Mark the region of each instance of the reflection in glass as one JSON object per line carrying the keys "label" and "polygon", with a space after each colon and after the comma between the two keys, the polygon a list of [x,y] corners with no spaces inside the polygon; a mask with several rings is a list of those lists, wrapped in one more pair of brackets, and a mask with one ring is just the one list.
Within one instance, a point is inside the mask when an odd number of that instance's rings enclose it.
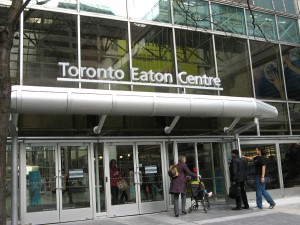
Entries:
{"label": "reflection in glass", "polygon": [[[250,41],[251,54],[252,60],[252,64],[254,81],[256,97],[258,98],[273,99],[285,99],[285,96],[283,84],[283,80],[281,67],[279,50],[279,46],[273,44],[262,42],[254,41]],[[261,59],[263,55],[264,60]]]}
{"label": "reflection in glass", "polygon": [[[101,73],[100,79],[97,74],[93,77],[84,77],[84,79],[97,81],[98,80],[113,80],[116,75],[115,70],[122,70],[124,73],[124,77],[121,81],[129,81],[128,68],[129,61],[128,52],[128,44],[127,37],[128,39],[127,23],[125,22],[105,19],[81,16],[81,53],[81,62],[82,66],[86,67],[106,69],[106,73]],[[85,88],[108,89],[116,89],[129,90],[128,85],[126,85],[91,83],[86,83],[82,82],[82,87]],[[108,71],[109,68],[113,69],[112,76],[111,78]]]}
{"label": "reflection in glass", "polygon": [[291,121],[292,134],[295,135],[299,135],[300,133],[300,104],[293,103],[289,103],[290,123]]}
{"label": "reflection in glass", "polygon": [[254,2],[255,6],[268,9],[273,9],[273,7],[272,0],[254,0]]}
{"label": "reflection in glass", "polygon": [[58,8],[62,9],[66,9],[77,10],[77,0],[46,0],[48,1],[42,0],[36,0],[34,1],[30,1],[28,5],[28,7],[40,7],[46,9],[58,9]]}
{"label": "reflection in glass", "polygon": [[279,38],[279,40],[298,44],[300,40],[299,39],[299,32],[298,21],[294,19],[288,18],[286,18],[278,16],[277,18],[278,22]]}
{"label": "reflection in glass", "polygon": [[[247,9],[247,20],[248,32],[250,36],[258,37],[266,39],[277,40],[277,33],[276,28],[275,17],[272,15],[253,11],[252,10],[252,16]],[[255,28],[253,25],[253,19],[252,17],[253,14],[255,23]]]}
{"label": "reflection in glass", "polygon": [[[136,75],[134,79],[139,79],[138,82],[151,83],[150,72],[164,74],[168,74],[168,79],[164,79],[161,83],[168,84],[176,84],[176,79],[174,71],[174,64],[173,59],[174,57],[172,39],[172,33],[170,28],[154,26],[143,24],[131,23],[131,29],[132,45],[132,67],[140,69],[136,72],[140,75]],[[175,88],[162,87],[138,86],[137,85],[133,86],[133,91],[146,91],[169,92],[176,92]],[[146,72],[147,76],[141,76],[142,71]]]}
{"label": "reflection in glass", "polygon": [[247,41],[242,39],[230,37],[215,36],[216,50],[217,65],[218,71],[218,75],[221,80],[224,90],[220,92],[222,95],[229,96],[252,97],[252,84],[250,68],[250,64]]}
{"label": "reflection in glass", "polygon": [[[266,186],[266,189],[275,189],[279,188],[279,180],[278,169],[277,158],[276,149],[275,145],[271,144],[266,145],[260,144],[259,146],[265,148],[266,152],[267,163],[266,168],[270,177],[269,182]],[[255,171],[254,162],[249,160],[248,161],[248,178],[245,186],[247,191],[255,191],[256,189],[255,180],[256,176],[255,175]],[[256,145],[241,145],[242,155],[246,156],[247,157],[255,157],[256,155],[255,151],[256,147],[259,147]]]}
{"label": "reflection in glass", "polygon": [[90,207],[89,182],[88,159],[88,146],[61,146],[61,171],[62,193],[62,209],[65,210]]}
{"label": "reflection in glass", "polygon": [[273,0],[274,6],[276,11],[283,12],[285,12],[284,3],[283,5],[283,0]]}
{"label": "reflection in glass", "polygon": [[285,7],[287,12],[292,14],[296,14],[297,12],[296,8],[297,9],[298,8],[296,4],[295,6],[295,1],[288,0],[284,0]]}
{"label": "reflection in glass", "polygon": [[212,4],[212,14],[213,18],[214,30],[227,32],[239,34],[246,34],[246,29],[245,25],[244,12],[242,8],[233,7],[219,4]]}
{"label": "reflection in glass", "polygon": [[289,143],[285,144],[280,144],[281,163],[282,167],[282,171],[284,186],[285,188],[294,187],[299,187],[300,185],[300,144],[298,143]]}
{"label": "reflection in glass", "polygon": [[57,179],[55,171],[55,146],[33,146],[31,147],[27,146],[26,149],[26,201],[27,212],[52,211],[57,209],[56,197]]}
{"label": "reflection in glass", "polygon": [[282,45],[282,54],[284,69],[285,80],[287,95],[289,100],[294,100],[299,101],[300,99],[300,52],[300,48],[295,47],[291,46],[286,46]]}
{"label": "reflection in glass", "polygon": [[151,0],[143,1],[131,0],[127,0],[128,4],[129,18],[136,19],[155,21],[164,22],[170,22],[170,5],[169,0]]}
{"label": "reflection in glass", "polygon": [[[202,76],[206,74],[209,77],[216,77],[212,43],[212,36],[209,34],[179,29],[176,29],[175,32],[176,44],[176,48],[178,68],[178,72],[186,71],[188,75]],[[212,91],[192,89],[186,89],[186,93],[201,94],[217,94],[216,91]]]}
{"label": "reflection in glass", "polygon": [[126,1],[122,0],[80,0],[80,10],[88,12],[105,14],[119,16],[125,17],[127,16],[126,9]]}
{"label": "reflection in glass", "polygon": [[66,83],[61,81],[57,81],[57,77],[61,77],[61,71],[58,62],[68,62],[72,65],[77,66],[78,59],[77,58],[77,21],[76,16],[72,15],[29,9],[31,10],[25,11],[24,20],[24,66],[24,84],[38,86],[49,86],[54,87],[58,86],[71,87],[78,87],[78,83]]}
{"label": "reflection in glass", "polygon": [[277,118],[267,119],[261,119],[259,120],[260,134],[263,135],[289,135],[290,133],[288,122],[287,108],[286,103],[280,103],[266,102],[269,104],[277,108],[278,112],[278,116]]}
{"label": "reflection in glass", "polygon": [[103,144],[99,143],[98,144],[94,144],[94,154],[95,162],[94,160],[95,166],[95,186],[96,200],[95,198],[96,206],[96,212],[104,212],[106,211],[105,196],[105,192],[104,169],[104,165],[103,148]]}
{"label": "reflection in glass", "polygon": [[138,145],[138,155],[139,165],[143,166],[139,168],[142,175],[142,179],[143,183],[140,190],[141,194],[141,201],[143,202],[164,201],[163,182],[162,175],[161,154],[160,145]]}
{"label": "reflection in glass", "polygon": [[186,1],[173,1],[174,13],[174,20],[175,24],[183,25],[187,26],[203,28],[207,29],[211,29],[210,15],[208,2],[200,0],[188,0]]}

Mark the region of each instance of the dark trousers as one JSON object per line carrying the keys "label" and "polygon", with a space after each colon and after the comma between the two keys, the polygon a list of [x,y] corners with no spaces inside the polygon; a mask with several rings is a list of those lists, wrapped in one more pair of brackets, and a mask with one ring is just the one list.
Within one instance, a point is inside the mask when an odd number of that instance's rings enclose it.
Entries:
{"label": "dark trousers", "polygon": [[238,192],[237,196],[235,200],[236,200],[236,206],[237,208],[241,208],[241,203],[243,202],[244,207],[249,208],[248,200],[247,197],[245,189],[245,185],[244,181],[240,182],[236,182],[235,185],[237,185],[237,188]]}
{"label": "dark trousers", "polygon": [[111,186],[111,199],[112,197],[111,202],[112,205],[116,205],[118,204],[118,200],[119,190],[117,186]]}

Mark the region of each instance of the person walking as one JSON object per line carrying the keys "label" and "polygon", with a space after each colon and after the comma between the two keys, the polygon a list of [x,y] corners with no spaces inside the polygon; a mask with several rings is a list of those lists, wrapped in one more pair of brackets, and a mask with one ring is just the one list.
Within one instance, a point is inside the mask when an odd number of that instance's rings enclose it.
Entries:
{"label": "person walking", "polygon": [[254,158],[250,157],[242,156],[244,158],[255,161],[254,162],[255,169],[256,193],[256,200],[257,208],[259,209],[263,209],[262,200],[262,195],[270,205],[269,208],[272,209],[274,208],[276,204],[266,189],[266,184],[267,184],[269,180],[269,176],[267,168],[267,161],[266,156],[265,158],[266,153],[265,149],[261,147],[257,147],[256,150],[256,155]]}
{"label": "person walking", "polygon": [[111,195],[111,204],[113,205],[117,205],[118,203],[119,190],[117,186],[117,182],[118,182],[120,178],[119,177],[119,169],[117,167],[117,161],[114,159],[112,159],[109,164],[110,166],[110,177]]}
{"label": "person walking", "polygon": [[245,209],[249,209],[249,206],[247,197],[245,189],[245,181],[247,177],[247,168],[246,163],[243,159],[239,157],[239,152],[237,149],[233,149],[231,152],[232,159],[230,163],[230,179],[232,183],[237,191],[237,194],[235,198],[236,203],[236,207],[231,209],[234,210],[240,210],[242,209],[241,204],[243,200],[243,208]]}
{"label": "person walking", "polygon": [[174,209],[175,217],[179,217],[179,196],[181,193],[182,207],[182,214],[186,216],[187,213],[185,209],[186,203],[186,184],[187,176],[196,177],[202,178],[201,177],[201,176],[194,173],[189,170],[186,164],[186,156],[179,156],[178,164],[177,164],[179,175],[175,177],[172,177],[172,178],[170,186],[169,193],[174,195]]}

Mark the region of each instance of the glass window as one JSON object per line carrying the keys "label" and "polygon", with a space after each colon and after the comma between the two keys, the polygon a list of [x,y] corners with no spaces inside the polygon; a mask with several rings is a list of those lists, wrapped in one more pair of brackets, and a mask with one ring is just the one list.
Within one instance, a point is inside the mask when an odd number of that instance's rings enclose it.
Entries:
{"label": "glass window", "polygon": [[174,57],[172,37],[172,31],[170,28],[148,25],[144,24],[132,23],[131,25],[132,61],[132,66],[137,69],[135,72],[139,74],[133,78],[138,82],[151,83],[152,81],[150,73],[159,74],[159,78],[163,77],[164,79],[159,83],[155,81],[157,86],[133,86],[133,90],[138,91],[146,91],[169,92],[176,92],[176,88],[170,88],[166,87],[158,86],[158,84],[176,84],[176,79],[174,71]]}
{"label": "glass window", "polygon": [[[85,77],[82,77],[85,81],[92,80],[96,82],[106,80],[115,80],[116,77],[120,77],[120,81],[129,81],[129,67],[128,44],[128,35],[127,22],[81,16],[81,63],[83,67],[105,70],[104,72],[100,73],[96,72],[88,76],[86,72]],[[82,83],[82,87],[87,88],[112,89],[130,90],[128,85],[118,85],[114,84],[112,85],[96,83]]]}
{"label": "glass window", "polygon": [[235,38],[231,37],[215,36],[216,55],[217,61],[218,75],[220,78],[222,83],[223,91],[221,91],[221,95],[233,96],[248,97],[253,97],[252,88],[252,82],[251,77],[249,56],[248,49],[247,41],[243,39]]}
{"label": "glass window", "polygon": [[154,21],[165,22],[170,22],[170,4],[169,0],[152,0],[142,1],[132,0],[128,0],[128,4],[129,18],[137,19]]}
{"label": "glass window", "polygon": [[289,100],[293,100],[300,101],[300,52],[300,48],[295,47],[291,46],[286,46],[282,45],[282,54],[284,69],[285,80],[287,95]]}
{"label": "glass window", "polygon": [[24,19],[24,36],[23,34],[24,43],[24,85],[43,86],[51,86],[78,87],[78,83],[70,83],[59,81],[56,79],[61,76],[61,69],[58,64],[60,62],[66,62],[76,66],[78,61],[77,54],[78,56],[77,47],[77,17],[73,15],[36,10],[31,9],[25,12]]}
{"label": "glass window", "polygon": [[[248,9],[247,12],[247,18],[248,32],[250,36],[258,37],[266,39],[277,40],[277,33],[276,28],[275,17],[272,15],[252,11],[252,16]],[[254,20],[255,27],[254,28],[253,21]]]}
{"label": "glass window", "polygon": [[287,18],[281,17],[278,16],[278,24],[279,36],[279,40],[284,41],[295,43],[300,43],[299,36],[299,32],[298,21],[294,19]]}
{"label": "glass window", "polygon": [[277,118],[267,119],[261,119],[259,120],[260,134],[263,135],[288,135],[290,134],[288,117],[287,112],[287,107],[286,103],[280,103],[266,102],[269,104],[277,108],[278,112],[278,116]]}
{"label": "glass window", "polygon": [[214,30],[227,32],[239,34],[246,34],[245,22],[243,10],[242,8],[233,7],[224,5],[216,4],[212,4],[212,12],[213,18]]}
{"label": "glass window", "polygon": [[300,178],[299,180],[300,174],[300,144],[298,143],[288,143],[286,144],[280,144],[281,163],[282,167],[283,180],[284,186],[285,188],[294,187],[299,187],[300,185]]}
{"label": "glass window", "polygon": [[287,12],[292,14],[296,14],[298,10],[295,9],[299,8],[297,6],[297,2],[296,4],[295,0],[284,0],[285,7]]}
{"label": "glass window", "polygon": [[[280,186],[279,182],[278,167],[277,160],[276,147],[274,144],[270,144],[266,145],[262,144],[258,146],[265,148],[266,152],[267,164],[266,168],[270,178],[268,183],[266,187],[267,191],[269,189],[278,189]],[[246,190],[249,191],[254,191],[256,190],[255,179],[255,171],[254,162],[249,160],[248,163],[248,173],[249,177],[246,182]],[[244,143],[241,147],[242,155],[244,155],[248,157],[255,157],[256,155],[255,150],[258,145],[252,145],[254,144],[248,145],[244,145]]]}
{"label": "glass window", "polygon": [[289,107],[290,117],[292,132],[293,135],[299,135],[300,133],[300,104],[294,103],[289,103]]}
{"label": "glass window", "polygon": [[58,0],[60,1],[54,0],[46,0],[48,1],[42,0],[38,0],[34,1],[30,1],[28,7],[37,7],[45,9],[66,9],[77,10],[77,0]]}
{"label": "glass window", "polygon": [[272,0],[254,0],[254,2],[255,6],[264,8],[269,9],[273,9]]}
{"label": "glass window", "polygon": [[111,15],[126,17],[127,15],[126,8],[126,1],[122,0],[80,0],[80,10],[89,12],[106,14]]}
{"label": "glass window", "polygon": [[[215,71],[215,67],[213,51],[212,42],[212,37],[210,34],[191,31],[180,29],[175,29],[176,44],[176,48],[178,68],[179,72],[185,71],[187,74],[201,76],[206,75],[209,77],[216,77]],[[186,89],[186,93],[197,94],[217,94],[217,91],[212,91],[196,89]]]}
{"label": "glass window", "polygon": [[175,24],[183,25],[187,26],[198,27],[207,29],[211,29],[210,15],[208,2],[201,0],[188,0],[186,1],[173,1],[174,13],[174,20]]}
{"label": "glass window", "polygon": [[284,3],[283,5],[283,0],[273,0],[274,4],[275,10],[281,12],[285,12]]}
{"label": "glass window", "polygon": [[256,96],[257,98],[272,99],[285,99],[285,95],[283,85],[283,81],[279,49],[278,45],[262,42],[254,41],[250,41],[252,62],[253,73],[255,89]]}

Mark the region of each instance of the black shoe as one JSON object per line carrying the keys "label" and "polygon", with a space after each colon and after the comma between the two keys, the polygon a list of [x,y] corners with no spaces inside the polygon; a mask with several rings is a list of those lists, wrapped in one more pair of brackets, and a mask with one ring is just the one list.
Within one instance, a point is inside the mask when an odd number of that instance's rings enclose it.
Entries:
{"label": "black shoe", "polygon": [[243,206],[245,207],[241,207],[244,209],[249,209],[249,206]]}
{"label": "black shoe", "polygon": [[182,214],[185,215],[188,213],[186,211],[182,211]]}
{"label": "black shoe", "polygon": [[179,215],[175,215],[175,217],[179,217]]}
{"label": "black shoe", "polygon": [[233,210],[241,210],[243,208],[237,207],[233,208],[231,209]]}

